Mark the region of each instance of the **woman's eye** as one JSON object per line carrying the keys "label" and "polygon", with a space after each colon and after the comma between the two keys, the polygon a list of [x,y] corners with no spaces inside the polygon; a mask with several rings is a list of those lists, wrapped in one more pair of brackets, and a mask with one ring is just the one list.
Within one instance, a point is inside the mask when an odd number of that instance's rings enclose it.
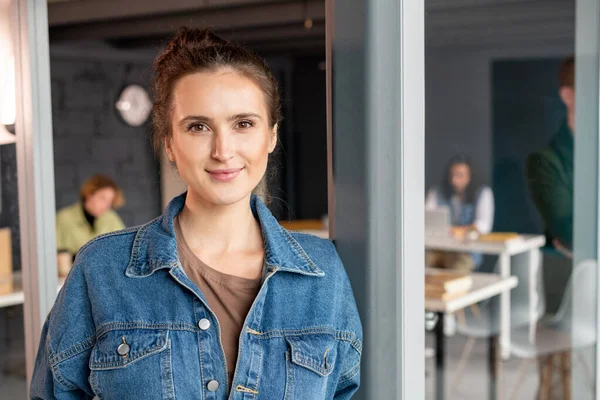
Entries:
{"label": "woman's eye", "polygon": [[243,129],[247,129],[252,127],[253,125],[254,124],[250,121],[240,121],[238,124],[238,128]]}
{"label": "woman's eye", "polygon": [[197,132],[202,132],[208,130],[206,126],[204,124],[200,124],[196,123],[194,124],[190,124],[188,127],[188,131]]}

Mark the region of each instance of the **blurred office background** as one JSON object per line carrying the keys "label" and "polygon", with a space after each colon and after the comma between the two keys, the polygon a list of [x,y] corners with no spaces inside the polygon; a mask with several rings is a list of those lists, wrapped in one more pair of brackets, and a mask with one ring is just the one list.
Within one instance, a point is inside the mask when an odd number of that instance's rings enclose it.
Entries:
{"label": "blurred office background", "polygon": [[[156,159],[148,139],[150,119],[139,126],[130,126],[115,106],[124,89],[135,84],[149,90],[151,64],[157,52],[178,25],[209,26],[225,38],[243,43],[263,56],[274,71],[282,89],[284,120],[280,128],[280,147],[273,160],[278,172],[271,184],[274,214],[281,220],[321,220],[327,213],[327,142],[325,36],[325,0],[214,0],[203,2],[146,0],[120,3],[119,7],[106,7],[101,0],[48,0],[56,209],[77,201],[79,187],[86,178],[98,172],[112,176],[123,189],[128,203],[118,212],[127,226],[139,225],[159,215],[167,200],[178,191],[177,178],[166,163]],[[557,71],[562,60],[575,52],[575,0],[425,0],[425,186],[429,188],[438,184],[448,159],[458,153],[469,154],[477,173],[493,190],[496,202],[494,230],[543,235],[544,226],[526,188],[525,163],[527,155],[545,145],[565,118],[565,110],[558,95]],[[0,308],[0,393],[11,393],[7,398],[25,397],[25,363],[21,308],[18,304]],[[0,145],[1,200],[0,227],[11,228],[13,271],[21,270],[19,235],[18,198],[15,144]],[[487,395],[485,342],[478,342],[459,387],[448,398],[480,399]],[[570,262],[563,262],[566,268],[548,269],[545,278],[562,282],[562,287],[548,289],[547,305],[555,311],[570,275]],[[453,373],[467,338],[458,334],[447,338],[449,376]],[[518,398],[535,398],[538,387],[538,371],[531,367]],[[518,378],[518,359],[505,362],[505,385],[509,388]],[[428,362],[427,398],[433,398],[433,364]],[[491,270],[497,260],[487,256],[486,267]]]}

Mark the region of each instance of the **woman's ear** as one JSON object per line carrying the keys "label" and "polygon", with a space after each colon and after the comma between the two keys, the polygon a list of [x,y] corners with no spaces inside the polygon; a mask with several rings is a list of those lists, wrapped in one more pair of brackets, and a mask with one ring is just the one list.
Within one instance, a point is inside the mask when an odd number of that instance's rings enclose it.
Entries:
{"label": "woman's ear", "polygon": [[172,162],[175,162],[175,158],[171,143],[171,137],[165,137],[164,146],[165,150],[169,160]]}
{"label": "woman's ear", "polygon": [[269,153],[272,153],[274,150],[277,144],[278,136],[278,124],[277,125],[276,123],[272,129],[270,141],[269,146]]}

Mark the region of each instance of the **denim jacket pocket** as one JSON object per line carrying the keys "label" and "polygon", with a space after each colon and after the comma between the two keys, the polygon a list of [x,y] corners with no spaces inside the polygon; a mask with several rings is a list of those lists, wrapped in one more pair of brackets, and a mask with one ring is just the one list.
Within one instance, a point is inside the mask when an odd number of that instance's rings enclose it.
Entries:
{"label": "denim jacket pocket", "polygon": [[120,329],[110,331],[100,336],[91,353],[89,365],[91,370],[90,383],[97,397],[101,399],[151,399],[155,398],[164,399],[174,399],[174,390],[171,361],[171,343],[168,330],[142,329]]}
{"label": "denim jacket pocket", "polygon": [[326,334],[308,334],[310,335],[295,336],[286,338],[290,346],[291,358],[292,363],[310,370],[321,376],[325,377],[329,375],[334,369],[337,352],[337,341],[332,335]]}
{"label": "denim jacket pocket", "polygon": [[328,378],[335,369],[338,346],[338,342],[332,334],[308,334],[285,337],[290,349],[287,357],[286,374],[286,399],[327,399]]}

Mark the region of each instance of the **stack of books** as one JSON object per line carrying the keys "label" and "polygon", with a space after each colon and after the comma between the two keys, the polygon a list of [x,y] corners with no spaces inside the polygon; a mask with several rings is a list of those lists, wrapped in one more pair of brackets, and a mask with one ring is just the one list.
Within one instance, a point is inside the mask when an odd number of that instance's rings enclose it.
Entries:
{"label": "stack of books", "polygon": [[472,277],[469,273],[465,273],[449,270],[433,269],[427,268],[425,272],[425,297],[428,299],[449,300],[463,295],[469,291],[473,284]]}

